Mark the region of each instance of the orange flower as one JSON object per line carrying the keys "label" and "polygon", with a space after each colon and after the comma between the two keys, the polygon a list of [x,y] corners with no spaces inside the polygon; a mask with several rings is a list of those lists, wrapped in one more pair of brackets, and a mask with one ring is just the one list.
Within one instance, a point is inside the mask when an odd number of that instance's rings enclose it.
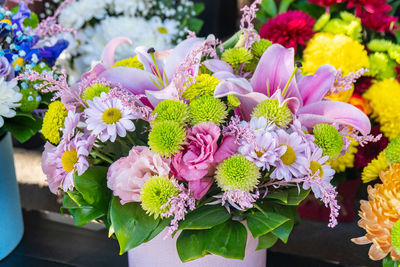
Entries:
{"label": "orange flower", "polygon": [[371,108],[366,99],[361,96],[362,95],[357,94],[353,94],[350,99],[349,102],[351,104],[356,107],[362,111],[367,115],[369,115],[371,112]]}
{"label": "orange flower", "polygon": [[388,170],[381,172],[380,177],[382,184],[378,184],[373,187],[368,187],[369,201],[361,201],[361,210],[359,214],[361,218],[358,223],[358,225],[367,231],[366,235],[361,237],[352,239],[353,242],[360,245],[373,243],[372,244],[369,251],[369,257],[373,260],[380,260],[386,257],[389,253],[394,262],[400,260],[400,255],[394,250],[391,239],[391,234],[393,226],[400,218],[400,164],[392,164]]}

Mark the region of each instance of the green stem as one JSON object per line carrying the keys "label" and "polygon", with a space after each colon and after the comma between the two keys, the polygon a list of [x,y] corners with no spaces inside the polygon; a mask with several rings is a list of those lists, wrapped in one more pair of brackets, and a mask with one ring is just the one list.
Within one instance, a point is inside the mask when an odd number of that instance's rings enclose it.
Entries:
{"label": "green stem", "polygon": [[128,132],[126,136],[127,138],[131,144],[133,146],[137,145],[136,144],[132,137],[129,135],[129,134]]}
{"label": "green stem", "polygon": [[113,160],[104,155],[98,151],[92,151],[91,154],[94,155],[94,156],[99,158],[106,162],[108,162],[110,164],[114,163],[113,162]]}
{"label": "green stem", "polygon": [[132,148],[124,142],[120,137],[116,137],[118,138],[116,140],[123,146],[129,149]]}
{"label": "green stem", "polygon": [[286,93],[287,90],[295,74],[298,69],[298,68],[296,65],[291,75],[284,88],[282,92],[282,96],[285,97]]}

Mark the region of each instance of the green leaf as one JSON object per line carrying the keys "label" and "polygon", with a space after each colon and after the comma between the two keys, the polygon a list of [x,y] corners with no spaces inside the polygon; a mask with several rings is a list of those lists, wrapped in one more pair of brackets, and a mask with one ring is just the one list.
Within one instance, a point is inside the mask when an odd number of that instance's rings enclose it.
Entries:
{"label": "green leaf", "polygon": [[182,262],[185,262],[200,258],[207,254],[207,250],[204,250],[204,246],[206,238],[207,230],[183,230],[180,234],[176,242],[177,251],[180,258]]}
{"label": "green leaf", "polygon": [[194,6],[195,16],[197,16],[202,13],[205,9],[205,4],[201,2],[196,2],[198,3],[194,3]]}
{"label": "green leaf", "polygon": [[281,0],[281,3],[280,4],[278,13],[282,13],[287,11],[289,7],[294,1],[295,0]]}
{"label": "green leaf", "polygon": [[198,33],[201,29],[203,25],[203,21],[201,19],[195,18],[194,19],[193,17],[188,20],[188,27],[190,30],[196,32],[194,33]]}
{"label": "green leaf", "polygon": [[242,259],[244,258],[247,239],[247,231],[243,224],[237,221],[229,220],[222,224],[216,226],[206,232],[205,248],[204,248],[207,252],[225,257],[225,258]]}
{"label": "green leaf", "polygon": [[260,22],[265,23],[268,21],[268,18],[266,14],[261,9],[260,11],[256,13],[256,17]]}
{"label": "green leaf", "polygon": [[31,27],[33,29],[37,27],[39,23],[39,20],[37,15],[35,14],[37,13],[31,12],[29,19],[28,17],[24,19],[23,24],[26,27]]}
{"label": "green leaf", "polygon": [[74,177],[74,183],[76,188],[81,194],[85,201],[90,205],[107,213],[110,200],[111,200],[111,190],[108,189],[107,184],[107,168],[100,166],[96,166],[91,168],[90,168],[84,173],[80,176],[76,175]]}
{"label": "green leaf", "polygon": [[297,187],[293,187],[295,188],[290,188],[288,191],[288,198],[287,205],[289,205],[298,206],[307,196],[310,192],[310,190],[306,190],[300,189],[300,193],[299,190]]}
{"label": "green leaf", "polygon": [[294,212],[292,207],[288,206],[284,206],[276,205],[277,206],[273,206],[273,210],[277,213],[288,218],[289,218],[289,220],[278,227],[272,230],[271,232],[285,243],[287,243],[290,234],[293,228],[294,224]]}
{"label": "green leaf", "polygon": [[228,220],[231,216],[223,206],[217,205],[211,206],[203,206],[199,208],[194,210],[186,215],[184,220],[179,223],[179,230],[186,229],[209,229]]}
{"label": "green leaf", "polygon": [[4,125],[7,130],[21,143],[23,143],[27,141],[41,129],[42,125],[42,120],[29,114],[30,113],[25,113],[19,112],[16,116],[12,118],[6,119]]}
{"label": "green leaf", "polygon": [[390,255],[386,256],[382,261],[382,266],[385,267],[399,267],[400,265],[400,261],[393,261],[390,256]]}
{"label": "green leaf", "polygon": [[261,5],[262,10],[270,17],[275,17],[277,14],[277,8],[274,0],[262,0]]}
{"label": "green leaf", "polygon": [[289,194],[287,190],[281,190],[279,191],[275,191],[267,194],[265,198],[266,199],[276,199],[286,204],[288,203],[288,196]]}
{"label": "green leaf", "polygon": [[63,198],[63,204],[62,209],[68,209],[69,213],[73,216],[75,225],[80,226],[84,225],[105,215],[104,212],[101,211],[93,207],[88,205],[84,205],[80,206],[71,198],[69,194],[65,194]]}
{"label": "green leaf", "polygon": [[278,237],[272,233],[268,233],[259,237],[258,240],[259,240],[258,243],[257,250],[265,249],[269,249],[270,248],[275,244],[278,239]]}
{"label": "green leaf", "polygon": [[[239,31],[238,31],[226,41],[222,44],[222,45],[225,51],[226,50],[230,48],[233,48],[239,40],[242,33],[240,29]],[[217,50],[219,50],[218,48]]]}
{"label": "green leaf", "polygon": [[165,218],[162,220],[160,220],[157,226],[146,239],[144,242],[147,242],[151,240],[159,234],[170,224],[171,220],[170,218]]}
{"label": "green leaf", "polygon": [[399,267],[400,265],[400,261],[396,261],[396,262],[391,259],[390,255],[386,256],[382,261],[382,266],[385,267]]}
{"label": "green leaf", "polygon": [[133,248],[137,247],[144,242],[158,225],[160,219],[155,219],[151,216],[148,216],[145,212],[141,207],[139,203],[135,202],[124,204],[126,205],[121,205],[118,197],[114,197],[112,200],[110,209],[110,214],[112,225],[118,241],[120,245],[120,254],[122,254]]}
{"label": "green leaf", "polygon": [[283,224],[290,219],[286,217],[271,211],[265,211],[263,212],[254,210],[247,214],[247,225],[254,238],[256,238],[260,236],[270,232],[276,228]]}

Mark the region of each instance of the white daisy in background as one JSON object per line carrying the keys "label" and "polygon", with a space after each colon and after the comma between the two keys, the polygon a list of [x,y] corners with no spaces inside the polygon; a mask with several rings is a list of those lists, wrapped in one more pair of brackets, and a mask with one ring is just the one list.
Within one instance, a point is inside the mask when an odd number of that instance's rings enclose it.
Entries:
{"label": "white daisy in background", "polygon": [[120,99],[116,98],[108,99],[106,94],[102,93],[100,97],[96,97],[92,100],[87,101],[89,107],[85,110],[85,114],[87,117],[86,124],[87,122],[87,129],[91,131],[92,135],[98,136],[98,138],[103,142],[109,141],[114,142],[117,136],[124,137],[126,136],[127,131],[135,131],[135,126],[132,120],[139,118],[129,112],[124,108]]}
{"label": "white daisy in background", "polygon": [[274,164],[276,168],[270,175],[271,178],[275,178],[280,180],[285,179],[286,181],[290,181],[292,177],[302,177],[307,175],[308,173],[306,166],[310,166],[308,160],[306,156],[306,152],[308,148],[308,144],[304,141],[302,137],[295,132],[289,133],[281,129],[280,129],[275,132],[279,145],[285,147],[285,152]]}
{"label": "white daisy in background", "polygon": [[17,86],[17,82],[13,82],[13,81],[8,82],[4,80],[4,77],[0,77],[0,127],[4,126],[4,121],[3,117],[10,118],[15,116],[16,114],[15,108],[20,106],[19,101],[21,100],[22,96]]}
{"label": "white daisy in background", "polygon": [[312,183],[312,181],[304,182],[303,185],[303,189],[308,190],[310,186],[316,198],[323,198],[323,192],[321,191],[321,187],[324,188],[331,186],[330,182],[333,178],[335,172],[329,164],[324,164],[329,160],[329,156],[323,156],[323,150],[316,146],[313,152],[309,156],[308,162],[310,162],[308,170],[310,177],[312,176],[312,179],[321,179],[317,182],[322,186],[318,186],[317,183]]}
{"label": "white daisy in background", "polygon": [[96,0],[79,0],[67,6],[61,13],[59,19],[60,23],[63,27],[68,28],[78,29],[82,27],[88,21],[94,18],[100,20],[104,18],[107,14],[107,8],[106,10],[107,5],[112,0],[104,0],[100,1]]}

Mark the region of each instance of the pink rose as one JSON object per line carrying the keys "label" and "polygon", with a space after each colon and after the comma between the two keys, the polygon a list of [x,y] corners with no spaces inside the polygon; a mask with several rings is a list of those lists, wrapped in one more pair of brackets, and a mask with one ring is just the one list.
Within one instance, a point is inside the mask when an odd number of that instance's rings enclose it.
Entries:
{"label": "pink rose", "polygon": [[147,180],[155,175],[163,175],[168,176],[170,169],[170,160],[161,157],[151,152],[149,148],[144,146],[136,146],[131,149],[128,156],[119,159],[111,165],[108,171],[107,178],[108,180],[107,185],[113,192],[114,196],[118,196],[121,200],[121,205],[130,202],[140,202],[140,192]]}

